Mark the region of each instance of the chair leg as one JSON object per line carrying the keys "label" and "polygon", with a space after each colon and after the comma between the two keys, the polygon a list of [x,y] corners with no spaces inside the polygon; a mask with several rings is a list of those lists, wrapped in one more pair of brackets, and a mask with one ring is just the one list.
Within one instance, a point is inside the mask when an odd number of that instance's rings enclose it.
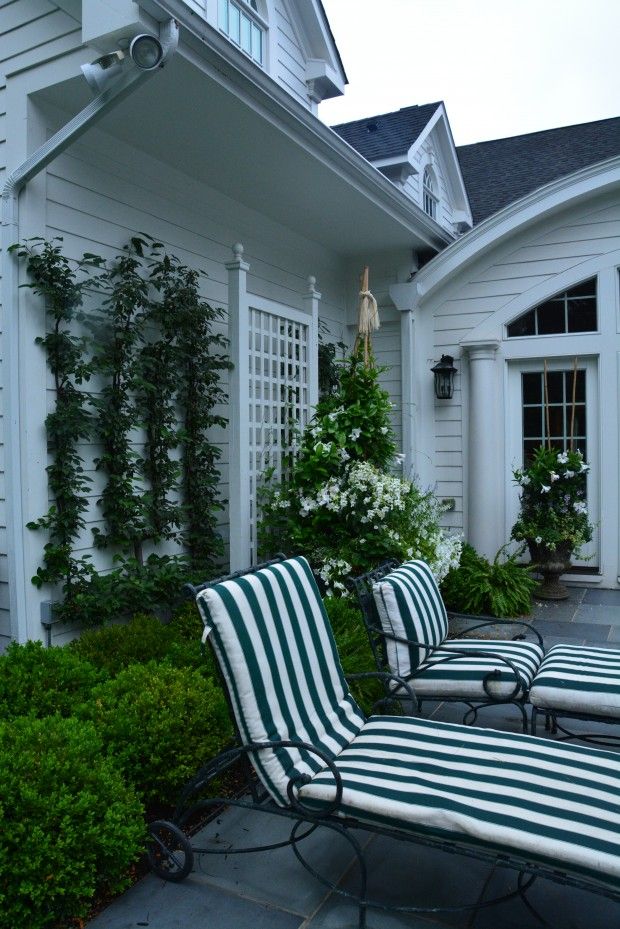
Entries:
{"label": "chair leg", "polygon": [[535,736],[537,733],[537,717],[538,713],[537,709],[533,705],[531,715],[531,734]]}

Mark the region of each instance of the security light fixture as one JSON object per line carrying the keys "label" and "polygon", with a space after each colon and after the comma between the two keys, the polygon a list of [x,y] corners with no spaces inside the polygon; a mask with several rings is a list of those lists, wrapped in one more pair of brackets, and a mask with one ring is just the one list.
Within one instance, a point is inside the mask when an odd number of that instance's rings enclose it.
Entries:
{"label": "security light fixture", "polygon": [[453,357],[448,355],[442,355],[441,359],[431,370],[434,376],[435,395],[437,399],[453,399],[454,376],[457,370],[453,363]]}
{"label": "security light fixture", "polygon": [[146,33],[137,35],[131,40],[126,51],[119,49],[103,56],[90,64],[81,65],[81,69],[92,91],[99,95],[109,88],[127,69],[128,65],[133,64],[138,71],[151,72],[163,66],[176,49],[178,43],[179,31],[178,23],[171,19],[160,27],[160,38]]}
{"label": "security light fixture", "polygon": [[163,58],[163,48],[158,38],[148,34],[142,34],[135,37],[131,42],[129,48],[129,54],[135,65],[141,70],[150,71],[160,66]]}

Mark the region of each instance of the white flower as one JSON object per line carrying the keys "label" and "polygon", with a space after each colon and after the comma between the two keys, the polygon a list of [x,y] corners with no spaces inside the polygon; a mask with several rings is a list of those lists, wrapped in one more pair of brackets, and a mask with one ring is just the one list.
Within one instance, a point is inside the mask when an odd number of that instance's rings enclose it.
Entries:
{"label": "white flower", "polygon": [[573,503],[573,509],[578,513],[587,513],[587,505],[583,502],[578,501]]}
{"label": "white flower", "polygon": [[345,462],[350,459],[350,456],[346,449],[342,448],[339,451],[339,456],[341,460],[341,461]]}
{"label": "white flower", "polygon": [[571,478],[575,476],[575,472],[571,470],[567,470],[564,475],[567,479]]}
{"label": "white flower", "polygon": [[535,538],[535,542],[538,544],[540,544],[542,541],[542,537],[538,536]]}
{"label": "white flower", "polygon": [[568,461],[568,456],[567,452],[563,452],[563,453],[558,454],[557,459],[558,463],[562,464],[566,464]]}
{"label": "white flower", "polygon": [[401,465],[404,463],[405,458],[404,454],[400,453],[396,453],[394,457],[396,464]]}
{"label": "white flower", "polygon": [[557,481],[559,479],[559,475],[555,472],[551,471],[553,472],[550,472],[550,481],[553,482]]}
{"label": "white flower", "polygon": [[550,491],[550,487],[551,486],[543,485],[541,487],[541,493],[545,493]]}
{"label": "white flower", "polygon": [[361,434],[361,429],[357,427],[355,427],[351,432],[348,438],[352,441],[356,441],[359,437]]}
{"label": "white flower", "polygon": [[380,432],[384,435],[388,433],[388,427],[384,426],[385,427],[381,427]]}
{"label": "white flower", "polygon": [[525,486],[529,485],[530,481],[530,479],[527,475],[523,475],[521,479],[521,483],[524,487]]}

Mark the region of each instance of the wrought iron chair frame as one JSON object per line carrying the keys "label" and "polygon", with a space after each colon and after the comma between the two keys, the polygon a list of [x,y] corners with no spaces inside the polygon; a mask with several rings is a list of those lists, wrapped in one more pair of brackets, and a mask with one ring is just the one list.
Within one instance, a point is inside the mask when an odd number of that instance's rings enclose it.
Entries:
{"label": "wrought iron chair frame", "polygon": [[[507,705],[515,707],[521,714],[523,732],[527,733],[529,729],[526,707],[528,700],[528,689],[516,666],[508,657],[486,651],[462,650],[451,648],[448,642],[438,646],[430,646],[385,632],[381,625],[372,590],[373,585],[399,566],[397,561],[389,560],[371,571],[351,579],[351,586],[357,597],[377,669],[384,672],[389,670],[386,645],[388,640],[403,644],[410,645],[430,654],[445,653],[446,657],[435,662],[434,666],[455,661],[464,656],[488,658],[492,656],[501,664],[510,668],[515,680],[513,692],[509,696],[500,698],[494,696],[490,688],[491,682],[499,676],[499,672],[490,672],[482,681],[482,686],[488,697],[487,701],[470,700],[449,694],[430,697],[417,696],[418,705],[436,701],[465,704],[468,708],[462,718],[463,724],[474,725],[480,710],[493,705]],[[545,653],[544,639],[532,625],[524,621],[503,620],[492,617],[448,612],[449,619],[465,619],[476,624],[466,630],[467,634],[484,627],[500,625],[524,626],[535,638]],[[415,687],[416,678],[422,675],[425,671],[414,672],[405,679]],[[511,637],[512,641],[524,640],[526,632]]]}
{"label": "wrought iron chair frame", "polygon": [[[242,854],[276,849],[290,846],[303,867],[330,890],[355,903],[358,908],[358,929],[366,929],[368,908],[399,914],[425,914],[461,911],[477,911],[518,897],[537,918],[542,919],[526,897],[527,892],[539,876],[561,884],[597,893],[620,903],[620,892],[589,881],[581,875],[530,861],[526,858],[470,845],[466,842],[404,831],[385,825],[370,824],[339,812],[342,790],[341,776],[331,759],[310,743],[299,741],[255,742],[243,744],[224,679],[220,674],[236,734],[237,744],[210,760],[183,789],[171,821],[159,820],[150,824],[149,862],[154,873],[165,880],[181,881],[191,872],[195,854]],[[483,900],[486,884],[477,900],[463,905],[439,906],[398,906],[367,899],[368,869],[364,849],[351,830],[359,829],[377,835],[472,858],[518,871],[516,889],[487,900]],[[249,760],[252,754],[280,747],[299,747],[318,755],[332,773],[336,786],[336,794],[331,804],[319,812],[303,805],[297,790],[311,780],[305,775],[291,781],[287,788],[289,807],[278,806],[252,775]],[[192,844],[184,830],[196,815],[223,806],[233,806],[290,820],[293,824],[288,839],[256,846],[220,849]],[[298,846],[320,826],[341,836],[350,846],[358,863],[360,887],[359,894],[350,893],[320,873],[305,859]],[[248,799],[224,797],[199,797],[214,779],[240,761],[244,763]],[[417,708],[418,702],[414,691],[407,681],[388,672],[379,671],[348,676],[346,681],[377,677],[389,686],[389,681],[406,691],[408,701]],[[277,558],[246,571],[240,571],[195,587],[187,585],[192,595],[221,581],[237,578],[279,562],[283,558]]]}

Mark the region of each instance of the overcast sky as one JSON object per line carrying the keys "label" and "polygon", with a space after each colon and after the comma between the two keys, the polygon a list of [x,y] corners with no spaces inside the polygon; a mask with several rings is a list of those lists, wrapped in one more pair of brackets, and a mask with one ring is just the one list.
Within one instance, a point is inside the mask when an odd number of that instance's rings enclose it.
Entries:
{"label": "overcast sky", "polygon": [[405,106],[444,100],[456,144],[465,144],[620,115],[620,0],[378,0],[323,0],[349,81],[343,97],[321,103],[318,114],[329,125],[395,110]]}

